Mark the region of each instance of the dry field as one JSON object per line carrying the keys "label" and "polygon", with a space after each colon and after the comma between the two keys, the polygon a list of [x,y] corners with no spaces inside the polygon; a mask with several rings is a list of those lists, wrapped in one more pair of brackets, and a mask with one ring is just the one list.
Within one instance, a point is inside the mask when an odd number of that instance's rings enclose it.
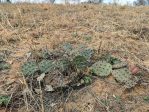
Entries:
{"label": "dry field", "polygon": [[[0,71],[0,95],[6,95],[12,97],[8,105],[1,105],[0,112],[10,111],[15,112],[87,112],[149,112],[149,7],[139,6],[141,7],[116,6],[100,5],[89,5],[85,4],[79,5],[66,5],[32,4],[19,4],[15,5],[7,4],[2,4],[0,7],[0,53],[5,55],[7,62],[11,64],[11,67],[9,71]],[[54,49],[63,42],[68,42],[74,44],[86,44],[89,48],[93,48],[101,53],[106,52],[114,52],[115,55],[121,58],[127,57],[130,64],[136,64],[139,68],[143,70],[143,74],[140,77],[140,82],[135,87],[128,90],[114,80],[110,77],[105,79],[98,78],[90,85],[77,90],[66,91],[62,93],[53,93],[47,92],[46,94],[39,90],[39,95],[36,96],[30,88],[20,70],[21,65],[27,60],[30,51],[47,48],[50,49]]]}

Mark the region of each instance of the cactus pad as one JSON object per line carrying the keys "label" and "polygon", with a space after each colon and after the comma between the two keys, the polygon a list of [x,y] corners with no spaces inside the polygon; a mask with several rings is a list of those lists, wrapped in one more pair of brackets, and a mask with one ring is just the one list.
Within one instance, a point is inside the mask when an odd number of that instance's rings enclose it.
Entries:
{"label": "cactus pad", "polygon": [[39,64],[39,68],[42,73],[46,73],[51,72],[54,70],[55,66],[55,64],[53,60],[42,60]]}
{"label": "cactus pad", "polygon": [[112,71],[112,74],[113,76],[118,82],[123,83],[124,83],[131,79],[131,72],[126,68],[119,68],[121,69],[116,69]]}
{"label": "cactus pad", "polygon": [[38,71],[38,67],[36,62],[34,61],[29,61],[31,62],[27,62],[23,65],[21,70],[22,70],[23,75],[27,76],[32,75],[36,74],[34,73]]}
{"label": "cactus pad", "polygon": [[110,75],[110,74],[112,70],[112,65],[104,61],[99,61],[97,62],[91,66],[91,69],[93,73],[97,75],[102,77],[106,77],[106,76]]}

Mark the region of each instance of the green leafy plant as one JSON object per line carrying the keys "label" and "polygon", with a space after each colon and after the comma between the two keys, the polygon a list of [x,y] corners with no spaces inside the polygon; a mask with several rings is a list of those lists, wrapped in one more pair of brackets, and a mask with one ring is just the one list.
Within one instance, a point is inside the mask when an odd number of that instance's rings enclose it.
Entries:
{"label": "green leafy plant", "polygon": [[110,74],[112,71],[112,65],[104,61],[99,61],[95,63],[91,66],[91,71],[95,74],[102,77],[106,77],[106,76],[110,75]]}
{"label": "green leafy plant", "polygon": [[8,96],[0,96],[0,106],[5,105],[5,106],[8,105],[9,101],[10,101],[10,97]]}
{"label": "green leafy plant", "polygon": [[37,72],[39,70],[36,62],[35,61],[32,61],[24,63],[22,67],[21,68],[23,75],[27,76],[34,75],[36,71]]}

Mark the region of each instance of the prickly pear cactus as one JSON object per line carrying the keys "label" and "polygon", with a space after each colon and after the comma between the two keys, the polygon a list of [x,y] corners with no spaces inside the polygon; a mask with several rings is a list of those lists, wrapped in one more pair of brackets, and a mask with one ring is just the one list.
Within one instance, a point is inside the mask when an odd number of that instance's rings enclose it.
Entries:
{"label": "prickly pear cactus", "polygon": [[42,73],[46,73],[51,72],[54,70],[55,66],[55,62],[52,60],[42,60],[39,64],[39,69]]}
{"label": "prickly pear cactus", "polygon": [[104,61],[99,61],[97,62],[91,66],[91,71],[95,74],[102,77],[106,77],[106,76],[110,75],[110,74],[112,70],[112,65]]}
{"label": "prickly pear cactus", "polygon": [[131,79],[131,73],[128,68],[119,68],[121,69],[116,69],[112,71],[112,74],[113,76],[118,82],[123,83],[124,83]]}
{"label": "prickly pear cactus", "polygon": [[85,57],[83,56],[78,55],[78,56],[75,57],[72,62],[77,69],[83,69],[87,67],[88,63]]}
{"label": "prickly pear cactus", "polygon": [[39,70],[36,62],[34,61],[29,61],[31,62],[26,62],[22,67],[21,69],[23,74],[23,75],[27,76],[32,75],[34,75],[36,71],[37,72]]}

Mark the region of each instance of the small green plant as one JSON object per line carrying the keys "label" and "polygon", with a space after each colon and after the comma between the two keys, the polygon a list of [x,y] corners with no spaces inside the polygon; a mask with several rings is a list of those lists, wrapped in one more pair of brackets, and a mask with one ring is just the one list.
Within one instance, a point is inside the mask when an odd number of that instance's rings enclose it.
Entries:
{"label": "small green plant", "polygon": [[106,76],[110,75],[110,74],[112,71],[112,65],[104,61],[99,61],[95,63],[91,66],[91,71],[95,74],[102,77],[106,77]]}
{"label": "small green plant", "polygon": [[82,81],[82,83],[87,85],[92,83],[92,78],[88,76],[84,76],[81,81]]}
{"label": "small green plant", "polygon": [[5,106],[9,104],[10,98],[9,96],[0,96],[0,106],[4,105]]}
{"label": "small green plant", "polygon": [[39,70],[36,62],[35,61],[32,61],[24,63],[22,67],[21,68],[23,75],[27,76],[34,75],[36,71],[37,72]]}
{"label": "small green plant", "polygon": [[149,96],[145,96],[143,99],[144,101],[149,103]]}

